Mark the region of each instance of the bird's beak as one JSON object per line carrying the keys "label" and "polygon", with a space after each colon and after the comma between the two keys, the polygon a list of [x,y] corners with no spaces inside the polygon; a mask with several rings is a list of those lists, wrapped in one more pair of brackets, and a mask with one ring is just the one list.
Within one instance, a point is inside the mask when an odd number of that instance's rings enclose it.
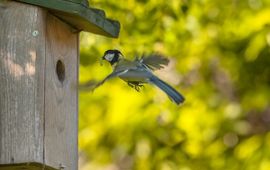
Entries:
{"label": "bird's beak", "polygon": [[103,60],[105,59],[103,55],[102,59],[101,57],[99,61],[101,66],[103,66]]}

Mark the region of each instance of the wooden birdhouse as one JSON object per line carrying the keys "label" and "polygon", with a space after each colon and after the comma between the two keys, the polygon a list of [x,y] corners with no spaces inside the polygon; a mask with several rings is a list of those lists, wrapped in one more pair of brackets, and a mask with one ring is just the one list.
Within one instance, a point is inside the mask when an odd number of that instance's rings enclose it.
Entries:
{"label": "wooden birdhouse", "polygon": [[15,1],[5,0],[0,0],[0,170],[53,170],[57,169],[74,170],[78,169],[78,93],[77,89],[78,79],[79,53],[79,31],[86,31],[110,37],[117,37],[120,29],[120,24],[116,21],[110,20],[105,17],[105,13],[101,10],[90,8],[87,0],[19,0]]}

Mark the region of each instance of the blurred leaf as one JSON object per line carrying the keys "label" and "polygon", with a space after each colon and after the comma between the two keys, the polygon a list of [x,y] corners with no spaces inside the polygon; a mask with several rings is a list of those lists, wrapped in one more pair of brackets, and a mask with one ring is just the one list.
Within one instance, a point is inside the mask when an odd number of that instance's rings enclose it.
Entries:
{"label": "blurred leaf", "polygon": [[211,169],[222,170],[226,169],[235,170],[243,169],[248,170],[258,169],[263,170],[270,169],[270,145],[269,141],[270,119],[270,29],[270,0],[231,1],[189,0],[118,0],[92,0],[90,4],[106,11],[106,16],[121,21],[121,31],[119,39],[113,39],[82,32],[80,38],[81,63],[80,68],[80,82],[99,82],[113,70],[108,63],[100,67],[99,60],[106,49],[120,49],[127,59],[133,59],[138,54],[158,52],[166,56],[171,61],[167,67],[155,73],[182,93],[186,98],[185,104],[177,107],[168,99],[166,95],[156,88],[148,85],[139,93],[117,78],[108,81],[94,91],[81,91],[80,96],[79,145],[82,163],[80,169],[95,169],[122,170],[126,169],[143,170],[153,169],[164,170],[207,170]]}

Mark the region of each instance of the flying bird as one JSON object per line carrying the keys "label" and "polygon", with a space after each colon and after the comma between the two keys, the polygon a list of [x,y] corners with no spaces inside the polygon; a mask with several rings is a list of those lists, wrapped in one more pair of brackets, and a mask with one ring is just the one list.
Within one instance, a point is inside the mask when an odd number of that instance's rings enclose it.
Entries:
{"label": "flying bird", "polygon": [[127,82],[127,84],[139,92],[145,83],[152,84],[156,86],[160,89],[167,94],[170,99],[177,104],[183,103],[185,99],[180,93],[171,86],[153,74],[153,71],[158,70],[164,68],[164,66],[168,65],[169,61],[168,59],[159,54],[153,54],[146,56],[143,55],[141,58],[136,57],[133,61],[125,59],[122,53],[118,50],[108,50],[103,54],[102,60],[105,60],[109,62],[113,68],[113,72],[106,77],[98,83],[94,85],[93,89],[98,87],[111,78],[118,77],[123,80]]}

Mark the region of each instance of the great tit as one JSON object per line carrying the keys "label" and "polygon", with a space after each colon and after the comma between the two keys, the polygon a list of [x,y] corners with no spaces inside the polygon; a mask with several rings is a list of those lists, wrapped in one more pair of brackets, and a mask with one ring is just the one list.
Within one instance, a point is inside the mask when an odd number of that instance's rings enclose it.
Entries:
{"label": "great tit", "polygon": [[111,78],[118,77],[127,82],[127,84],[136,90],[140,92],[140,88],[144,86],[142,85],[145,83],[153,84],[159,88],[166,93],[171,100],[177,104],[183,103],[185,99],[181,94],[168,84],[153,74],[152,71],[164,68],[167,64],[168,66],[169,60],[161,55],[157,54],[152,54],[147,56],[143,56],[132,61],[125,59],[122,53],[118,50],[108,50],[103,54],[102,60],[105,60],[109,62],[113,68],[113,72],[104,79],[95,85],[94,89],[100,86],[106,81]]}

